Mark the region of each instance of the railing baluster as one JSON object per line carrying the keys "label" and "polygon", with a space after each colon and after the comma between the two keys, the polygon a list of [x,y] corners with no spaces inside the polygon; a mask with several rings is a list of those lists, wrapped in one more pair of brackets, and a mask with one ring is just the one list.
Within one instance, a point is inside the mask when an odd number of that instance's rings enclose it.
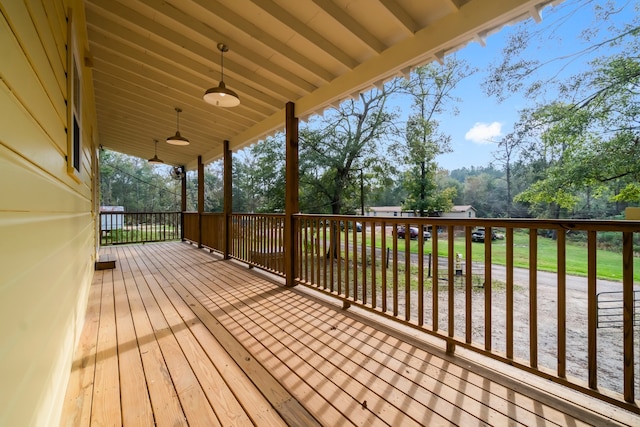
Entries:
{"label": "railing baluster", "polygon": [[422,326],[424,323],[424,247],[425,241],[424,243],[423,233],[419,233],[418,256],[418,300],[417,302],[418,306],[418,310],[417,317],[418,325]]}
{"label": "railing baluster", "polygon": [[471,237],[472,227],[467,225],[465,228],[465,342],[469,344],[472,342],[472,323],[473,319],[472,308],[473,298],[472,300],[473,272],[472,243]]}
{"label": "railing baluster", "polygon": [[362,252],[361,255],[362,277],[361,291],[362,293],[362,303],[367,305],[367,282],[368,284],[367,275],[367,260],[366,231],[366,225],[367,223],[363,220],[361,224],[361,230],[360,234],[361,240],[361,248]]}
{"label": "railing baluster", "polygon": [[352,235],[353,241],[351,249],[353,253],[353,298],[354,302],[358,300],[357,296],[358,288],[358,267],[357,263],[358,257],[358,246],[357,231],[356,226],[354,221],[349,221],[349,224],[351,224],[352,230]]}
{"label": "railing baluster", "polygon": [[561,378],[566,378],[566,235],[564,229],[556,229],[557,247],[557,321],[558,333],[557,375]]}
{"label": "railing baluster", "polygon": [[339,222],[336,221],[333,226],[335,231],[336,243],[334,252],[338,252],[334,254],[337,263],[336,267],[338,276],[337,280],[338,284],[338,288],[337,289],[338,295],[342,295],[343,284],[342,283],[342,265],[341,242],[342,234],[340,231],[340,227]]}
{"label": "railing baluster", "polygon": [[316,236],[315,241],[315,253],[314,255],[316,267],[316,275],[315,282],[316,286],[321,287],[322,258],[321,255],[321,234],[320,219],[316,217],[314,220],[315,236]]}
{"label": "railing baluster", "polygon": [[397,224],[394,224],[393,239],[393,272],[392,295],[392,311],[394,316],[397,316],[398,312],[397,300],[398,288],[398,249]]}
{"label": "railing baluster", "polygon": [[590,388],[597,389],[597,296],[597,259],[596,255],[597,245],[597,235],[595,231],[589,230],[587,234],[588,238],[587,244],[588,252],[588,307],[588,384]]}
{"label": "railing baluster", "polygon": [[432,330],[435,332],[439,330],[439,321],[438,317],[439,307],[439,279],[438,242],[438,226],[436,225],[435,232],[432,232],[432,303]]}
{"label": "railing baluster", "polygon": [[387,275],[388,263],[387,254],[386,231],[386,221],[383,220],[381,223],[381,228],[382,232],[381,239],[381,250],[382,248],[381,257],[382,257],[381,264],[381,270],[382,274],[381,281],[381,308],[383,312],[387,312]]}
{"label": "railing baluster", "polygon": [[529,316],[530,346],[530,366],[534,368],[538,368],[538,357],[537,340],[538,336],[537,309],[537,229],[532,228],[529,232]]}
{"label": "railing baluster", "polygon": [[[371,300],[372,308],[377,308],[377,295],[376,291],[377,283],[377,266],[376,231],[376,223],[377,222],[373,221],[370,226],[371,234],[371,263],[370,267],[371,275]],[[381,251],[383,258],[384,256],[384,249],[382,246]],[[384,233],[384,230],[381,231]]]}
{"label": "railing baluster", "polygon": [[628,232],[624,232],[622,236],[623,244],[622,262],[623,270],[623,305],[624,313],[623,317],[624,355],[624,400],[630,403],[634,403],[635,397],[634,350],[634,315],[633,262],[633,233]]}
{"label": "railing baluster", "polygon": [[411,245],[410,228],[410,224],[406,223],[405,226],[405,268],[404,292],[405,312],[405,320],[410,321],[410,294],[411,272],[411,253],[410,249]]}
{"label": "railing baluster", "polygon": [[508,359],[513,359],[514,355],[513,350],[514,352],[514,228],[507,228],[506,231],[506,354]]}
{"label": "railing baluster", "polygon": [[348,299],[350,292],[350,276],[349,272],[350,268],[349,243],[349,234],[346,221],[343,221],[344,229],[344,251],[345,255],[344,266],[344,276],[345,280],[344,291],[344,296]]}
{"label": "railing baluster", "polygon": [[454,227],[450,224],[447,228],[448,238],[448,336],[452,338],[454,337],[454,330],[455,324],[454,320],[455,316],[455,309],[454,288],[455,282],[454,269],[455,265],[454,250]]}
{"label": "railing baluster", "polygon": [[492,231],[491,227],[485,227],[484,238],[485,260],[485,270],[484,293],[485,298],[484,307],[485,310],[484,335],[485,340],[484,347],[486,351],[491,351],[492,347],[492,241]]}
{"label": "railing baluster", "polygon": [[310,265],[309,246],[310,248],[309,235],[310,222],[308,219],[304,219],[303,222],[304,237],[304,241],[302,246],[304,267],[304,274],[303,281],[309,282],[309,269]]}

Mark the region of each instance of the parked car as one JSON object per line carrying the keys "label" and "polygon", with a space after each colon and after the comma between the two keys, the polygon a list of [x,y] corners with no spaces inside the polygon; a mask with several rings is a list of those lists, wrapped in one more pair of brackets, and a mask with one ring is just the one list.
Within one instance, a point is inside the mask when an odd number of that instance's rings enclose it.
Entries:
{"label": "parked car", "polygon": [[[417,239],[419,234],[419,228],[417,227],[409,227],[409,238],[412,239]],[[406,235],[406,230],[404,226],[402,226],[398,228],[397,233],[398,238],[404,239]],[[430,238],[432,234],[428,231],[423,231],[423,236],[424,240],[426,240]]]}
{"label": "parked car", "polygon": [[[347,221],[347,228],[350,229],[354,228],[354,224],[355,226],[356,232],[361,232],[362,230],[362,224],[359,222]],[[340,229],[343,230],[345,229],[345,224],[342,220],[340,223]]]}
{"label": "parked car", "polygon": [[[475,242],[484,242],[485,240],[485,229],[483,228],[478,228],[472,232],[471,237],[472,241]],[[496,233],[492,231],[491,240],[495,240],[498,238],[497,237]]]}

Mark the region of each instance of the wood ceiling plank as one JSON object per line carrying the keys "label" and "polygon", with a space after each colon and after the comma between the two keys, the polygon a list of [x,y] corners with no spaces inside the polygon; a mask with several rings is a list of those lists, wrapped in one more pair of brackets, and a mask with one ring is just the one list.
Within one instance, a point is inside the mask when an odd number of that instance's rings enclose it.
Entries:
{"label": "wood ceiling plank", "polygon": [[222,4],[211,0],[193,0],[202,6],[213,9],[217,15],[236,27],[236,28],[249,35],[257,42],[261,43],[264,47],[275,52],[283,58],[294,63],[303,68],[325,82],[330,82],[335,76],[316,62],[301,53],[296,51],[244,18]]}
{"label": "wood ceiling plank", "polygon": [[[256,68],[263,68],[271,74],[296,87],[296,89],[288,88],[289,91],[308,93],[317,87],[287,68],[278,65],[272,62],[264,49],[255,51],[240,44],[234,44],[232,47],[234,54],[243,58],[256,65]],[[216,44],[220,42],[228,43],[232,38],[228,35],[220,32],[198,19],[174,8],[170,17],[177,22]],[[256,69],[249,69],[233,61],[226,59],[227,69],[251,82],[255,81],[265,88],[271,84],[262,82],[263,76],[256,73]],[[193,52],[197,55],[216,65],[216,69],[220,68],[219,51],[214,47],[206,47],[204,51],[198,50]],[[163,0],[138,0],[150,7],[163,9],[167,6]],[[180,47],[187,48],[182,43]]]}
{"label": "wood ceiling plank", "polygon": [[302,22],[286,10],[275,3],[271,0],[251,0],[257,5],[272,16],[312,43],[335,59],[339,61],[350,69],[355,68],[359,63],[348,55],[344,51],[321,35],[309,28],[309,26]]}
{"label": "wood ceiling plank", "polygon": [[[152,91],[138,91],[138,89],[134,84],[112,75],[105,74],[96,79],[96,87],[106,88],[110,91],[107,94],[115,93],[127,98],[119,102],[127,102],[136,105],[144,105],[155,110],[158,118],[166,118],[174,123],[176,117],[174,107],[181,107],[190,117],[194,117],[195,122],[209,123],[213,121],[214,123],[223,122],[228,126],[236,130],[253,126],[255,122],[240,114],[234,114],[227,109],[215,108],[203,102],[199,102],[196,104],[189,104],[186,99],[172,98],[171,104],[167,104],[167,97]],[[104,101],[111,101],[107,99]]]}
{"label": "wood ceiling plank", "polygon": [[358,22],[337,5],[331,0],[312,0],[316,5],[322,9],[325,13],[338,22],[346,29],[357,37],[367,46],[377,53],[384,51],[387,47]]}
{"label": "wood ceiling plank", "polygon": [[[129,30],[114,22],[107,22],[103,21],[99,27],[92,25],[88,27],[91,45],[106,46],[115,51],[130,56],[135,52],[134,58],[145,54],[146,60],[154,64],[154,67],[174,74],[176,78],[187,79],[195,84],[198,79],[204,93],[205,88],[214,84],[218,81],[211,78],[210,67],[187,56],[180,56],[176,55],[168,56],[166,47],[155,41]],[[227,78],[228,86],[241,93],[265,104],[279,107],[289,99],[299,96],[299,92],[295,92],[271,80],[253,73],[255,77],[252,86],[233,78]],[[269,86],[272,92],[267,93],[263,88]],[[183,73],[177,73],[181,68]]]}
{"label": "wood ceiling plank", "polygon": [[[109,74],[133,85],[132,89],[149,97],[159,99],[165,98],[165,105],[175,105],[175,101],[183,104],[181,105],[195,105],[203,110],[210,109],[210,106],[203,101],[200,95],[200,91],[195,91],[190,88],[182,88],[173,81],[155,73],[150,69],[146,75],[140,72],[131,71],[136,68],[114,55],[103,55],[99,58],[97,57],[93,60],[100,64],[100,69],[102,73]],[[241,105],[232,109],[225,109],[221,114],[227,117],[238,116],[256,122],[264,118],[265,115],[245,107]],[[128,64],[131,68],[125,68]],[[143,71],[145,67],[140,67]]]}
{"label": "wood ceiling plank", "polygon": [[396,0],[379,0],[382,5],[391,13],[398,22],[402,24],[409,34],[413,34],[419,30],[420,26],[406,10],[404,10]]}
{"label": "wood ceiling plank", "polygon": [[[121,46],[112,46],[115,50],[108,50],[98,45],[91,45],[94,53],[94,61],[105,61],[117,67],[122,68],[123,72],[134,73],[141,78],[164,85],[188,95],[201,98],[206,85],[217,86],[216,82],[194,82],[197,78],[191,79],[185,74],[176,73],[176,68],[172,68],[163,61],[140,52],[136,55],[136,50]],[[256,102],[248,96],[243,98],[242,106],[238,107],[246,115],[255,119],[271,114],[285,102],[271,98],[269,103]]]}
{"label": "wood ceiling plank", "polygon": [[[96,27],[101,27],[103,20],[119,22],[135,29],[131,31],[147,38],[163,42],[162,47],[165,56],[172,58],[181,58],[190,55],[201,60],[203,64],[214,62],[216,73],[219,69],[219,63],[218,54],[209,47],[204,46],[178,31],[166,27],[150,18],[119,3],[107,0],[91,0],[87,8],[88,20]],[[269,72],[282,73],[282,80],[296,87],[287,89],[294,93],[307,93],[317,87],[285,69],[269,63],[267,59],[261,59],[260,66],[268,67]],[[227,59],[225,70],[232,70],[234,74],[248,82],[262,81],[262,88],[272,83],[271,79],[262,78],[255,70],[247,68]],[[211,73],[207,73],[206,77],[211,78]],[[97,14],[92,16],[91,12]]]}

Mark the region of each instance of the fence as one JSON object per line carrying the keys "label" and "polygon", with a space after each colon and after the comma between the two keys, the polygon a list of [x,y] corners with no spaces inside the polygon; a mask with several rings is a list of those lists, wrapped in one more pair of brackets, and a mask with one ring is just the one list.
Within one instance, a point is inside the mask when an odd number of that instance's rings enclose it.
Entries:
{"label": "fence", "polygon": [[181,212],[100,212],[101,236],[101,245],[109,245],[133,243],[140,243],[173,240],[181,239]]}

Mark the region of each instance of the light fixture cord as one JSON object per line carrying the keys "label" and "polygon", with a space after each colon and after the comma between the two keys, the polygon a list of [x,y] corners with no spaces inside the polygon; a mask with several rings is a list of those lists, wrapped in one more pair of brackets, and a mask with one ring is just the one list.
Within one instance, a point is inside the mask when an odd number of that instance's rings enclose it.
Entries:
{"label": "light fixture cord", "polygon": [[225,80],[224,79],[224,50],[221,49],[221,81]]}

